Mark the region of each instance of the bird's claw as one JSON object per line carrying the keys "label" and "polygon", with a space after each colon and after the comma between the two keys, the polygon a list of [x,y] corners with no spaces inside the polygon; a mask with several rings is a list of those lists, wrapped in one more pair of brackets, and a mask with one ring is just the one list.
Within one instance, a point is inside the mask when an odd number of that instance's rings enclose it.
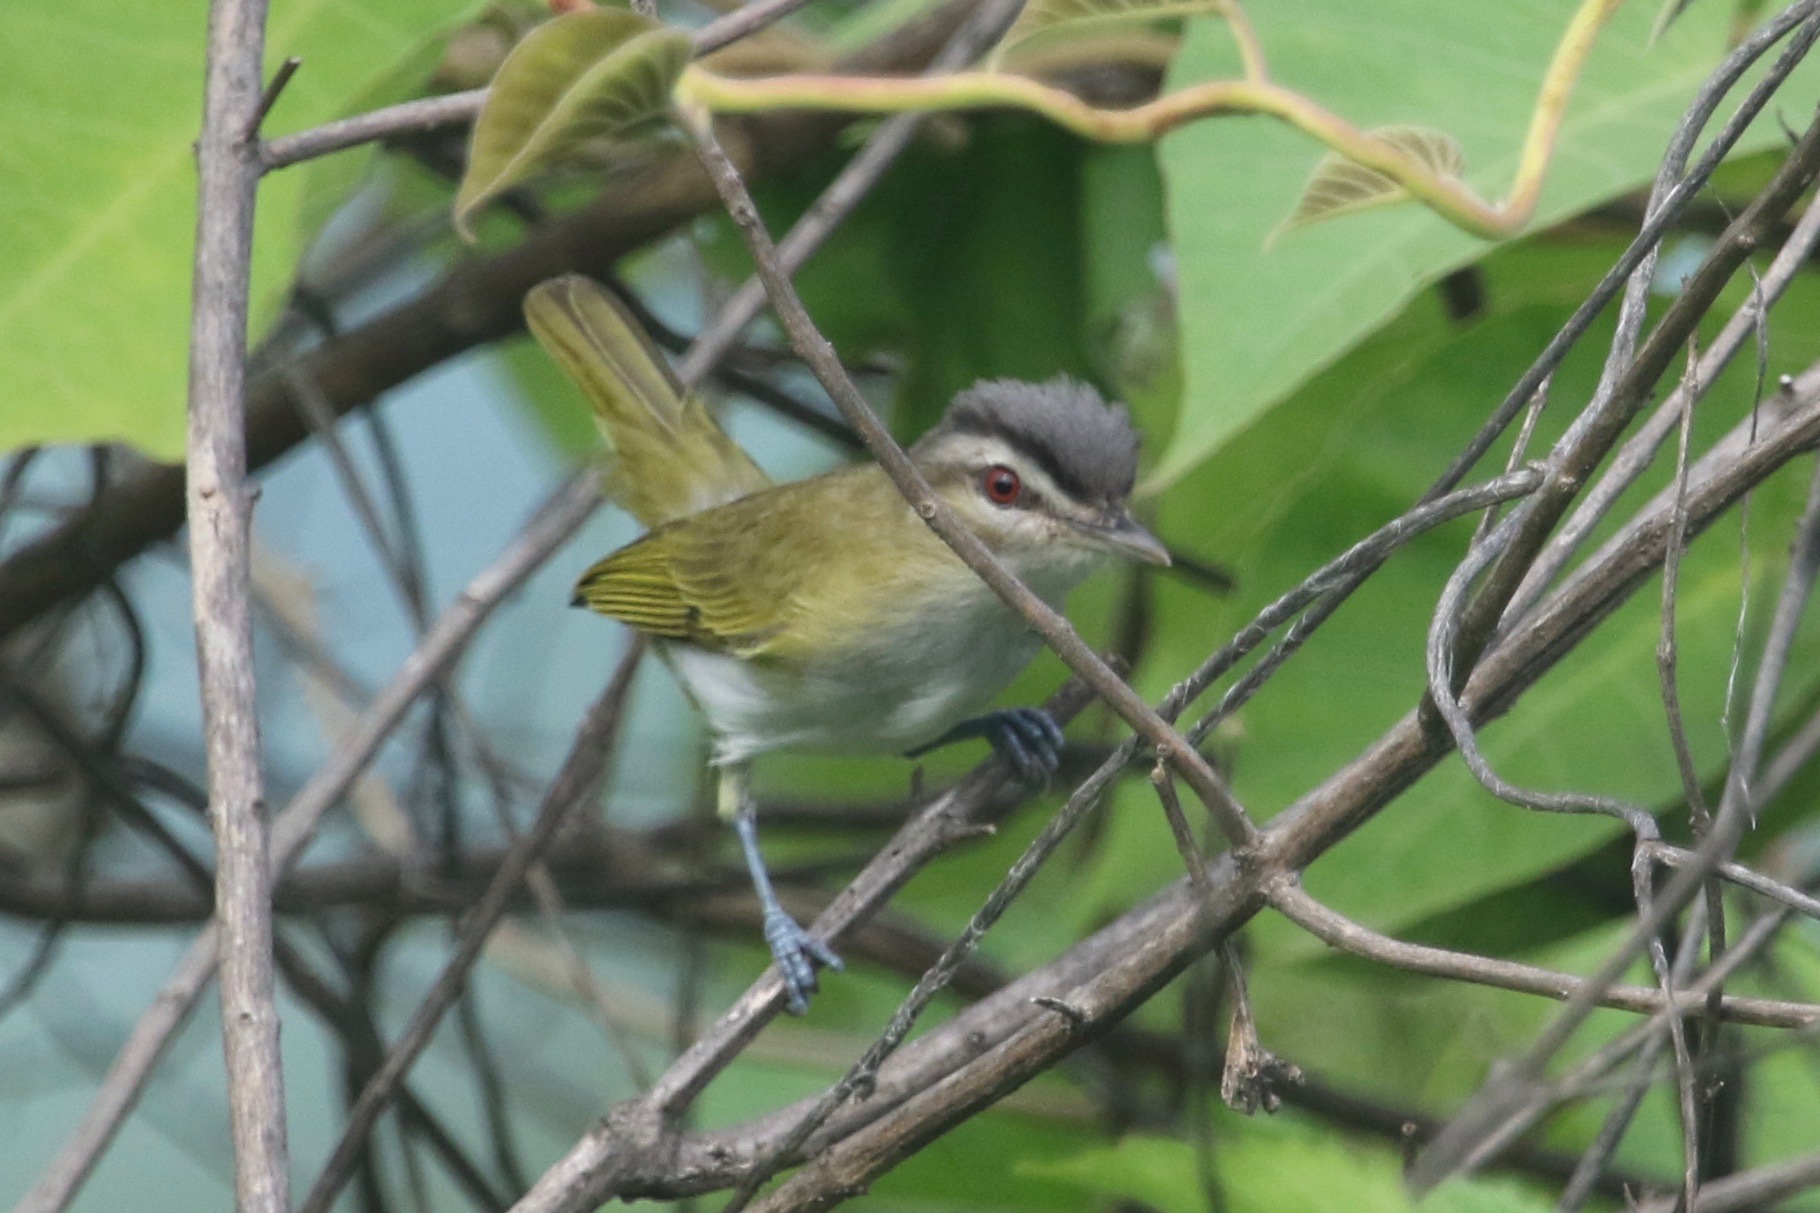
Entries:
{"label": "bird's claw", "polygon": [[993,712],[983,720],[982,731],[994,749],[1025,783],[1044,784],[1059,768],[1065,741],[1062,730],[1051,714],[1041,708],[1025,707]]}
{"label": "bird's claw", "polygon": [[792,1014],[801,1015],[807,1012],[809,996],[818,990],[817,965],[841,971],[845,965],[826,943],[802,927],[784,911],[775,908],[765,912],[764,933],[784,985],[788,1008]]}

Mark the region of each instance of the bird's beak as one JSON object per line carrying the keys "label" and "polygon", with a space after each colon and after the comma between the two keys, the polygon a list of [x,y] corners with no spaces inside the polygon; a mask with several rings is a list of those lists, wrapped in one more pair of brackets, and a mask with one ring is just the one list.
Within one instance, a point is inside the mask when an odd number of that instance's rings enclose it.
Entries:
{"label": "bird's beak", "polygon": [[1169,552],[1162,542],[1137,522],[1126,507],[1116,506],[1109,509],[1093,523],[1081,525],[1081,529],[1101,545],[1118,555],[1155,565],[1168,566],[1171,562]]}

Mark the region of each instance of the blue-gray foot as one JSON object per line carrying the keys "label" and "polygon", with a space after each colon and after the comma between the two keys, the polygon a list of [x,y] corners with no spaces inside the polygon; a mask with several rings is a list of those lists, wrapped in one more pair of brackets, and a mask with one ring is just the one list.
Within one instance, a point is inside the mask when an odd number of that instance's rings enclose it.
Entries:
{"label": "blue-gray foot", "polygon": [[792,1014],[801,1015],[807,1011],[809,998],[818,988],[816,965],[839,970],[844,967],[843,962],[824,942],[801,926],[777,904],[766,907],[764,919],[764,934],[784,984],[788,1008]]}
{"label": "blue-gray foot", "polygon": [[839,970],[845,966],[827,944],[800,926],[781,905],[767,871],[757,840],[755,810],[743,797],[734,819],[734,825],[755,891],[763,910],[763,931],[784,985],[788,1008],[795,1015],[807,1012],[809,996],[818,989],[816,964]]}
{"label": "blue-gray foot", "polygon": [[958,724],[937,740],[910,753],[911,758],[949,743],[974,738],[985,739],[1023,782],[1039,784],[1046,782],[1059,768],[1065,741],[1062,730],[1051,714],[1040,708],[1028,707],[1000,710]]}

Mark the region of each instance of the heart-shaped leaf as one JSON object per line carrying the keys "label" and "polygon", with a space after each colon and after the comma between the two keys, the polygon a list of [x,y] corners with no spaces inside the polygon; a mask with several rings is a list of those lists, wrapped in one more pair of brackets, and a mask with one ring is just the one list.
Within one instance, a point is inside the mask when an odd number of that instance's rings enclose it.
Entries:
{"label": "heart-shaped leaf", "polygon": [[1018,17],[990,56],[990,63],[996,67],[1014,51],[1039,38],[1059,29],[1074,30],[1084,25],[1153,20],[1227,11],[1227,0],[1027,0]]}
{"label": "heart-shaped leaf", "polygon": [[464,238],[475,210],[505,190],[552,166],[583,144],[598,140],[621,142],[646,134],[668,113],[672,88],[693,54],[689,35],[624,10],[598,9],[563,14],[532,31],[502,62],[474,128],[468,164],[455,200],[453,221]]}
{"label": "heart-shaped leaf", "polygon": [[[1267,239],[1267,245],[1288,230],[1351,213],[1404,201],[1410,196],[1404,188],[1384,173],[1335,154],[1328,154],[1318,163],[1292,213]],[[1443,131],[1417,126],[1391,126],[1369,133],[1403,152],[1436,173],[1460,179],[1465,171],[1464,153],[1458,141]]]}

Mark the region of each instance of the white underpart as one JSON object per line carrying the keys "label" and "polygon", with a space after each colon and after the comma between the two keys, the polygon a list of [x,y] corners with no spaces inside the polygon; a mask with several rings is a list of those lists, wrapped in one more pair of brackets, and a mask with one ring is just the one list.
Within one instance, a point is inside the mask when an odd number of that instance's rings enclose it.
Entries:
{"label": "white underpart", "polygon": [[[875,631],[866,644],[833,654],[803,669],[785,670],[683,644],[664,644],[662,653],[705,715],[716,738],[713,761],[724,765],[780,748],[827,752],[862,751],[904,752],[933,741],[961,721],[981,714],[1039,651],[1042,641],[983,584],[978,582],[946,595],[940,605],[897,603],[893,620]],[[1072,561],[1066,568],[1015,569],[1037,593],[1057,609],[1092,566]]]}

